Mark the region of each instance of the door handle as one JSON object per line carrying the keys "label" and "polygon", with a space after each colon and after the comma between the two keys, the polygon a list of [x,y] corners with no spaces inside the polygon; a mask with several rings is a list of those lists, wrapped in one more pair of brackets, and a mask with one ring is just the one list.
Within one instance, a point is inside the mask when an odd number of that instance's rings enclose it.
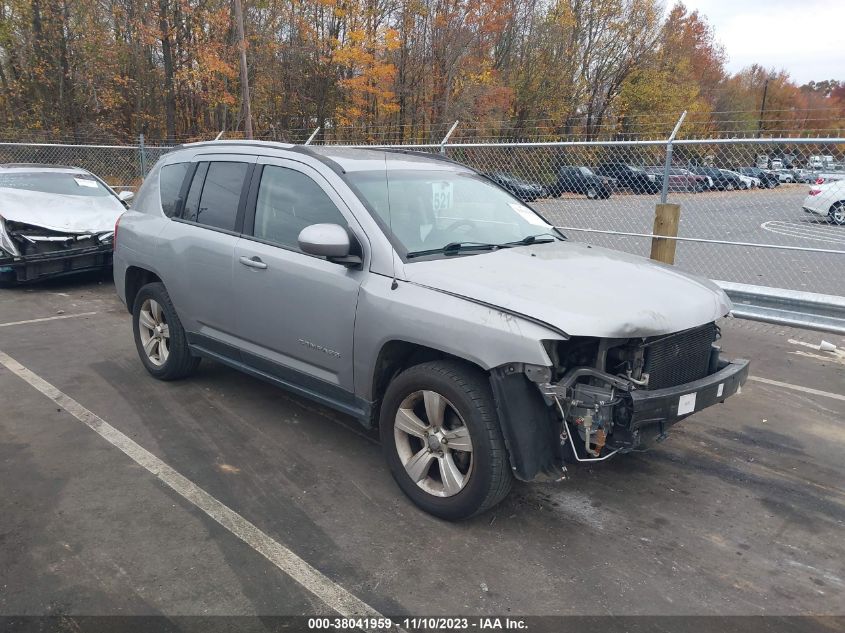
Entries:
{"label": "door handle", "polygon": [[257,269],[267,269],[267,264],[262,261],[258,256],[254,256],[250,258],[242,255],[239,259],[240,263],[246,266]]}

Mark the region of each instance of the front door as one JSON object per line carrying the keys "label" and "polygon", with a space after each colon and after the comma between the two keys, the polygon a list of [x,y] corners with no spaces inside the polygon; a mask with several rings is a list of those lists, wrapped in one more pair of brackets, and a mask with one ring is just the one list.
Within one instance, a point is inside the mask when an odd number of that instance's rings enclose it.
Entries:
{"label": "front door", "polygon": [[234,283],[237,309],[236,325],[244,362],[309,395],[320,397],[352,412],[356,405],[353,395],[353,338],[357,299],[365,270],[352,268],[304,253],[299,248],[297,238],[303,227],[318,223],[333,223],[347,228],[355,221],[337,194],[316,170],[295,161],[279,159],[260,159],[253,180],[254,191],[245,218],[243,235],[235,247]]}

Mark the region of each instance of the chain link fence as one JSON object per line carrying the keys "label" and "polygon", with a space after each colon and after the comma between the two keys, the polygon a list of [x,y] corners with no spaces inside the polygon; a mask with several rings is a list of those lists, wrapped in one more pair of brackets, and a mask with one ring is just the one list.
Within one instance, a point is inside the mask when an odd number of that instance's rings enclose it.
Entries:
{"label": "chain link fence", "polygon": [[447,156],[482,171],[530,203],[549,220],[577,240],[648,256],[650,251],[655,209],[665,185],[667,201],[681,206],[675,264],[681,269],[719,280],[845,296],[845,138],[827,139],[675,140],[667,167],[667,141],[577,142],[522,144],[466,144],[445,146]]}
{"label": "chain link fence", "polygon": [[[650,254],[655,211],[665,184],[667,201],[681,206],[675,264],[681,269],[717,280],[845,296],[845,138],[793,139],[751,139],[675,140],[667,160],[668,140],[591,142],[483,143],[453,143],[393,146],[441,154],[485,173],[531,205],[573,239],[645,256]],[[117,188],[136,188],[157,159],[172,148],[161,146],[145,146],[142,142],[133,146],[0,143],[0,162],[65,164],[87,168]]]}
{"label": "chain link fence", "polygon": [[115,189],[137,189],[148,171],[162,155],[172,148],[161,146],[145,146],[142,142],[135,146],[36,143],[0,142],[0,164],[29,163],[63,165],[84,168],[99,176]]}

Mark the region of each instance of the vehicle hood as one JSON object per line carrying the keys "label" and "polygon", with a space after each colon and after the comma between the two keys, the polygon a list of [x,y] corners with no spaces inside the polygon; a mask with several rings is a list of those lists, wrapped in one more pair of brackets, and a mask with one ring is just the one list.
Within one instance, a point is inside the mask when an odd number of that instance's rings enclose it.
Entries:
{"label": "vehicle hood", "polygon": [[113,230],[117,219],[126,208],[113,196],[91,197],[45,193],[0,187],[0,216],[6,220],[28,224],[59,232],[76,234],[101,233]]}
{"label": "vehicle hood", "polygon": [[713,321],[729,312],[731,304],[726,294],[713,283],[637,256],[571,241],[563,241],[405,264],[405,276],[408,281],[544,322],[572,336],[621,337],[643,337],[675,332]]}

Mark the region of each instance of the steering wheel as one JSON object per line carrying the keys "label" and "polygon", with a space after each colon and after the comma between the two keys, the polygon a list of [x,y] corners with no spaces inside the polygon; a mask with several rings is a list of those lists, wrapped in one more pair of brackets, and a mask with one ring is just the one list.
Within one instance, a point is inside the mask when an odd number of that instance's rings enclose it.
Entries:
{"label": "steering wheel", "polygon": [[444,229],[445,232],[450,233],[455,230],[462,227],[466,227],[472,229],[477,228],[477,223],[471,220],[467,219],[459,219],[454,222]]}

